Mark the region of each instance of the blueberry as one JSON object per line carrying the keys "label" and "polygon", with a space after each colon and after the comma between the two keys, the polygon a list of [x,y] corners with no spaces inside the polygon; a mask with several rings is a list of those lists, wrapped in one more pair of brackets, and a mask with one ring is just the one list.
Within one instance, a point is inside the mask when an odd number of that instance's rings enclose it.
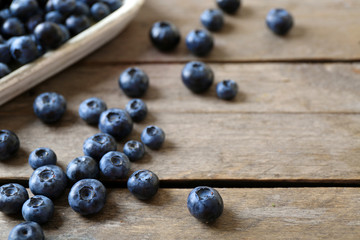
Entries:
{"label": "blueberry", "polygon": [[222,214],[224,206],[223,201],[218,191],[210,187],[200,186],[193,189],[190,193],[187,200],[187,205],[188,209],[193,216],[201,221],[206,223],[215,221],[218,217]]}
{"label": "blueberry", "polygon": [[123,5],[123,0],[100,0],[100,2],[102,2],[106,4],[106,6],[107,4],[111,12],[113,12],[119,8]]}
{"label": "blueberry", "polygon": [[39,119],[46,123],[52,123],[60,120],[60,119],[63,115],[65,113],[66,107],[66,102],[65,98],[61,95],[57,93],[53,92],[46,92],[37,96],[33,104],[33,106],[34,112]]}
{"label": "blueberry", "polygon": [[4,77],[5,76],[11,72],[9,68],[6,64],[0,62],[0,78]]}
{"label": "blueberry", "polygon": [[1,9],[0,12],[0,24],[1,24],[7,19],[11,17],[11,15],[10,10],[6,8],[7,9]]}
{"label": "blueberry", "polygon": [[57,11],[63,14],[69,14],[73,12],[76,6],[76,0],[51,0],[54,8]]}
{"label": "blueberry", "polygon": [[109,8],[106,4],[101,2],[96,2],[98,3],[93,4],[90,10],[92,18],[96,21],[99,21],[107,16],[111,13]]}
{"label": "blueberry", "polygon": [[29,187],[33,194],[38,195],[43,195],[52,199],[56,199],[62,194],[65,189],[67,181],[66,175],[61,168],[55,165],[46,165],[36,169],[32,174],[29,180]]}
{"label": "blueberry", "polygon": [[12,59],[9,47],[9,45],[5,43],[6,44],[0,44],[0,61],[1,63],[5,63],[5,64],[9,63]]}
{"label": "blueberry", "polygon": [[103,207],[105,203],[106,199],[106,190],[103,184],[99,181],[95,179],[83,179],[74,184],[70,191],[68,197],[68,201],[71,208],[82,215],[94,214],[100,211]]}
{"label": "blueberry", "polygon": [[48,12],[45,16],[45,21],[49,22],[53,22],[59,24],[63,23],[65,19],[64,15],[63,15],[60,13],[56,11],[52,11]]}
{"label": "blueberry", "polygon": [[34,31],[34,34],[37,40],[44,49],[55,49],[59,47],[62,43],[63,39],[62,38],[62,33],[60,28],[59,25],[53,22],[44,22],[38,25],[37,25]]}
{"label": "blueberry", "polygon": [[72,15],[66,19],[66,25],[70,32],[73,36],[78,34],[83,31],[89,27],[90,27],[90,20],[84,15]]}
{"label": "blueberry", "polygon": [[86,139],[83,145],[83,150],[84,154],[93,158],[99,161],[102,157],[104,155],[108,152],[112,151],[116,151],[117,147],[115,140],[111,135],[104,133],[98,133]]}
{"label": "blueberry", "polygon": [[77,15],[89,15],[90,11],[89,6],[86,4],[80,1],[76,1],[76,5],[74,10],[73,10],[72,14]]}
{"label": "blueberry", "polygon": [[174,49],[179,43],[181,38],[180,33],[176,26],[170,22],[162,21],[154,23],[150,31],[150,37],[151,41],[155,47],[162,51],[169,51]]}
{"label": "blueberry", "polygon": [[112,135],[115,139],[120,140],[121,140],[130,134],[133,128],[133,123],[131,118],[128,113],[124,110],[115,108],[111,108],[101,113],[99,123],[99,128],[101,132],[106,133]]}
{"label": "blueberry", "polygon": [[97,162],[92,158],[88,156],[82,156],[76,158],[69,163],[67,167],[66,174],[69,180],[73,182],[76,182],[82,179],[91,179],[98,178],[99,172],[99,167]]}
{"label": "blueberry", "polygon": [[241,6],[241,0],[216,0],[218,6],[224,11],[230,14],[232,14],[236,12]]}
{"label": "blueberry", "polygon": [[191,51],[194,55],[199,56],[204,56],[206,55],[212,50],[214,43],[213,37],[210,34],[210,33],[204,30],[193,30],[187,35],[186,40],[186,45],[190,52]]}
{"label": "blueberry", "polygon": [[35,0],[13,0],[10,6],[10,9],[12,16],[18,17],[20,19],[26,20],[30,18],[32,16],[36,14],[36,13],[39,9],[38,2]]}
{"label": "blueberry", "polygon": [[107,108],[106,103],[102,100],[98,98],[94,97],[85,100],[80,104],[79,109],[78,111],[80,116],[83,120],[89,124],[98,124],[100,115],[103,112],[107,110]]}
{"label": "blueberry", "polygon": [[53,0],[49,0],[46,2],[45,9],[46,12],[55,11],[54,4],[53,5]]}
{"label": "blueberry", "polygon": [[61,30],[62,37],[62,41],[63,43],[69,40],[70,38],[70,34],[66,26],[65,26],[61,24],[59,24],[59,26]]}
{"label": "blueberry", "polygon": [[145,103],[145,102],[140,99],[133,99],[129,101],[126,106],[125,109],[128,113],[134,122],[139,122],[146,118],[147,112],[147,107]]}
{"label": "blueberry", "polygon": [[19,139],[15,133],[9,130],[0,130],[0,161],[2,161],[8,159],[14,155],[18,150],[20,146],[20,144]]}
{"label": "blueberry", "polygon": [[207,90],[211,87],[212,84],[214,79],[214,75],[212,70],[209,66],[202,62],[194,61],[190,62],[188,62],[185,66],[182,71],[182,80],[186,87],[190,90],[195,93],[201,93]]}
{"label": "blueberry", "polygon": [[6,19],[2,25],[1,31],[4,37],[9,38],[13,36],[20,36],[25,34],[25,29],[23,23],[18,19],[13,17],[11,18]]}
{"label": "blueberry", "polygon": [[123,149],[124,154],[128,157],[130,161],[135,161],[139,160],[144,156],[145,152],[145,148],[143,143],[138,141],[133,140],[129,140],[131,141],[126,142]]}
{"label": "blueberry", "polygon": [[17,225],[12,229],[8,237],[8,240],[44,240],[45,238],[42,230],[40,225],[38,223],[34,222],[25,222]]}
{"label": "blueberry", "polygon": [[124,72],[123,71],[119,78],[119,85],[126,95],[130,97],[137,98],[143,96],[148,88],[149,84],[149,79],[146,73],[140,69],[135,67],[129,67],[131,68],[127,68]]}
{"label": "blueberry", "polygon": [[224,23],[224,16],[222,12],[222,11],[215,9],[208,9],[203,12],[200,18],[201,22],[208,30],[213,31],[218,31],[223,27]]}
{"label": "blueberry", "polygon": [[28,31],[32,33],[35,29],[37,25],[43,22],[43,18],[42,14],[39,14],[31,16],[27,22],[26,23],[26,27]]}
{"label": "blueberry", "polygon": [[238,91],[238,87],[236,82],[232,80],[225,80],[217,84],[216,89],[217,96],[221,99],[228,100],[230,100],[236,97]]}
{"label": "blueberry", "polygon": [[10,47],[10,51],[13,58],[18,62],[22,64],[25,64],[30,62],[36,59],[40,54],[36,44],[34,40],[29,36],[22,36],[17,38],[12,42],[12,43]]}
{"label": "blueberry", "polygon": [[101,172],[105,177],[113,179],[117,179],[126,178],[127,175],[130,169],[130,162],[127,156],[123,153],[115,151],[111,151],[111,152],[106,153],[101,159],[99,164]]}
{"label": "blueberry", "polygon": [[42,166],[49,165],[56,165],[57,159],[57,157],[54,151],[49,148],[46,148],[42,147],[36,149],[30,153],[28,161],[31,168],[35,170],[36,169]]}
{"label": "blueberry", "polygon": [[35,195],[29,199],[23,204],[22,209],[22,215],[25,220],[28,221],[36,222],[40,224],[43,224],[49,221],[53,215],[54,211],[54,205],[52,201],[52,200],[45,196],[39,195]]}
{"label": "blueberry", "polygon": [[165,139],[165,135],[164,131],[160,128],[156,126],[152,125],[148,126],[143,130],[143,131],[141,135],[141,141],[147,146],[151,149],[155,150],[159,149],[162,145]]}
{"label": "blueberry", "polygon": [[97,0],[76,0],[83,3],[84,3],[90,7],[95,3],[99,1]]}
{"label": "blueberry", "polygon": [[289,12],[284,9],[271,9],[267,15],[266,19],[266,23],[269,29],[278,35],[284,35],[292,28],[294,21],[293,23],[293,18]]}
{"label": "blueberry", "polygon": [[157,175],[151,171],[149,170],[139,170],[135,172],[129,177],[129,178],[127,182],[127,187],[132,194],[137,198],[141,200],[146,200],[151,198],[157,193],[159,186],[159,179]]}
{"label": "blueberry", "polygon": [[14,183],[9,183],[11,184],[6,184],[1,186],[0,189],[0,211],[3,212],[7,214],[14,214],[20,212],[23,204],[29,197],[26,188],[21,185]]}

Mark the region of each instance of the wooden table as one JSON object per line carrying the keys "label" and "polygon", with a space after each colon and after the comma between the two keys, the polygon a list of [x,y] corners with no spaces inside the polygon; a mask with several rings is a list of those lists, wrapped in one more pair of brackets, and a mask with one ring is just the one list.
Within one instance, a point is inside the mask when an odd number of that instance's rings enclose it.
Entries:
{"label": "wooden table", "polygon": [[[84,218],[72,211],[67,202],[67,194],[55,201],[56,211],[53,220],[42,227],[48,239],[360,239],[360,234],[360,67],[360,0],[305,0],[301,1],[261,0],[244,1],[244,5],[240,12],[233,16],[226,15],[226,27],[219,33],[215,33],[215,47],[209,57],[199,59],[209,63],[214,70],[216,82],[229,78],[236,80],[241,92],[234,101],[228,102],[217,99],[214,86],[204,95],[194,95],[182,85],[180,74],[185,62],[196,59],[185,49],[184,38],[190,30],[201,27],[198,18],[204,9],[216,6],[213,0],[149,0],[144,6],[138,16],[125,32],[108,44],[80,62],[10,102],[0,108],[0,128],[15,130],[21,141],[21,150],[13,160],[0,163],[0,183],[17,182],[26,185],[32,170],[27,163],[28,154],[38,146],[51,147],[57,153],[59,165],[64,168],[74,158],[82,155],[82,143],[88,137],[98,132],[97,128],[88,126],[78,117],[77,110],[80,102],[89,97],[95,96],[104,99],[110,107],[123,108],[129,100],[117,86],[117,77],[128,66],[138,66],[147,72],[150,78],[150,87],[145,97],[150,113],[144,122],[135,125],[133,133],[127,139],[139,139],[141,130],[151,123],[165,129],[167,140],[160,151],[149,150],[145,158],[131,166],[131,170],[150,169],[161,177],[161,189],[155,198],[148,202],[139,201],[129,194],[124,181],[105,181],[108,191],[108,201],[102,212],[92,217]],[[223,215],[214,224],[206,225],[199,222],[189,214],[186,205],[187,196],[192,188],[199,185],[216,186],[224,200],[225,208]],[[38,94],[45,91],[55,91],[64,95],[68,102],[68,110],[59,124],[44,125],[32,112],[32,102]],[[149,27],[157,20],[169,20],[179,27],[183,37],[180,45],[173,53],[163,54],[153,48],[148,38]],[[282,7],[289,10],[295,17],[295,26],[287,37],[278,37],[266,29],[264,19],[268,10],[274,7]],[[21,216],[7,216],[0,214],[0,239],[5,239],[12,227],[22,221]],[[120,142],[118,149],[122,150],[124,142]]]}

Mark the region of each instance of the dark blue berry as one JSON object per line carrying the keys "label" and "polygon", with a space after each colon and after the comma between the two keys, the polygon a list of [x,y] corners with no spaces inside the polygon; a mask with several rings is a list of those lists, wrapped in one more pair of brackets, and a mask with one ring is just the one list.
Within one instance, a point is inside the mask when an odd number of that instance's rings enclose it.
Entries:
{"label": "dark blue berry", "polygon": [[191,51],[194,55],[199,56],[204,56],[206,55],[213,49],[214,43],[213,37],[210,34],[210,33],[204,30],[193,30],[187,35],[186,40],[186,45],[190,52]]}
{"label": "dark blue berry", "polygon": [[11,184],[6,184],[1,186],[0,189],[0,211],[5,213],[8,214],[14,214],[20,212],[23,204],[29,198],[26,188],[21,185],[14,183],[9,183]]}
{"label": "dark blue berry", "polygon": [[22,215],[25,220],[28,221],[36,222],[40,224],[43,224],[47,222],[52,218],[54,211],[54,205],[52,201],[52,200],[45,196],[39,195],[35,195],[29,199],[23,204],[22,209]]}
{"label": "dark blue berry", "polygon": [[9,63],[12,59],[9,46],[8,44],[4,43],[5,44],[0,44],[0,61],[1,63],[5,63],[5,64]]}
{"label": "dark blue berry", "polygon": [[54,4],[53,5],[53,0],[49,0],[46,2],[45,9],[46,12],[55,11]]}
{"label": "dark blue berry", "polygon": [[123,149],[124,154],[128,157],[130,161],[135,161],[139,160],[144,156],[145,152],[145,148],[143,143],[138,141],[133,140],[129,140],[131,141],[126,142]]}
{"label": "dark blue berry", "polygon": [[46,165],[36,169],[32,174],[29,180],[29,187],[33,194],[38,195],[43,195],[52,199],[56,199],[62,194],[65,189],[67,182],[66,175],[61,168],[55,165]]}
{"label": "dark blue berry", "polygon": [[145,102],[140,99],[133,99],[129,101],[126,106],[125,109],[128,113],[134,122],[139,122],[146,118],[147,112],[147,107],[145,103]]}
{"label": "dark blue berry", "polygon": [[99,161],[102,157],[104,155],[108,152],[112,151],[116,151],[117,147],[115,139],[110,135],[105,133],[98,133],[86,139],[83,145],[83,150],[84,154],[93,158]]}
{"label": "dark blue berry", "polygon": [[40,54],[35,41],[29,36],[22,36],[13,40],[13,41],[10,47],[10,51],[13,58],[18,62],[22,64],[25,64],[30,62],[36,59]]}
{"label": "dark blue berry", "polygon": [[100,2],[102,2],[106,4],[106,6],[107,4],[111,12],[113,12],[119,8],[123,5],[123,0],[100,0]]}
{"label": "dark blue berry", "polygon": [[135,172],[129,177],[129,178],[127,182],[127,187],[132,194],[137,198],[141,200],[146,200],[151,198],[157,193],[159,186],[159,179],[157,175],[151,171],[149,170],[139,170]]}
{"label": "dark blue berry", "polygon": [[169,51],[174,49],[179,43],[181,38],[180,33],[176,26],[170,22],[162,21],[154,23],[150,31],[150,37],[151,41],[155,47],[162,51]]}
{"label": "dark blue berry", "polygon": [[36,149],[30,153],[28,161],[31,168],[35,170],[36,169],[42,166],[49,165],[56,165],[57,159],[57,157],[54,151],[49,148],[46,148],[42,147]]}
{"label": "dark blue berry", "polygon": [[99,126],[100,131],[111,135],[117,140],[121,140],[130,134],[133,128],[133,123],[131,118],[128,113],[124,110],[115,108],[112,108],[105,111],[100,115]]}
{"label": "dark blue berry", "polygon": [[107,108],[106,103],[102,100],[98,98],[94,97],[85,100],[80,104],[78,112],[79,112],[79,116],[86,122],[89,124],[98,124],[100,115],[103,112],[107,110]]}
{"label": "dark blue berry", "polygon": [[99,181],[95,179],[83,179],[74,184],[70,191],[68,197],[68,201],[71,208],[82,215],[94,214],[100,211],[103,207],[105,203],[106,199],[106,190],[103,184]]}
{"label": "dark blue berry", "polygon": [[59,24],[63,23],[65,19],[64,15],[56,11],[52,11],[48,12],[45,16],[45,21],[49,22],[53,22]]}
{"label": "dark blue berry", "polygon": [[119,179],[126,178],[128,173],[130,169],[130,162],[127,156],[123,153],[115,151],[111,151],[111,152],[106,153],[101,159],[99,164],[101,172],[105,177],[113,179]]}
{"label": "dark blue berry", "polygon": [[208,9],[203,12],[200,18],[201,22],[208,30],[213,31],[218,31],[223,27],[224,23],[224,17],[223,12],[217,9]]}
{"label": "dark blue berry", "polygon": [[12,16],[18,17],[20,19],[26,20],[30,18],[32,16],[36,14],[39,9],[38,2],[35,0],[13,0],[10,6],[10,9]]}
{"label": "dark blue berry", "polygon": [[9,38],[15,36],[20,36],[25,34],[25,29],[23,23],[17,18],[13,18],[13,17],[5,20],[5,21],[2,25],[1,31],[4,37]]}
{"label": "dark blue berry", "polygon": [[83,3],[89,6],[90,7],[95,3],[99,1],[97,0],[76,0]]}
{"label": "dark blue berry", "polygon": [[9,68],[6,64],[0,62],[0,78],[4,77],[5,76],[11,72]]}
{"label": "dark blue berry", "polygon": [[61,24],[59,24],[59,26],[61,30],[62,37],[62,41],[63,43],[70,39],[70,34],[66,26],[65,26]]}
{"label": "dark blue berry", "polygon": [[71,182],[76,182],[82,179],[91,179],[98,178],[99,172],[99,167],[97,162],[92,158],[88,156],[82,156],[76,158],[69,163],[67,167],[66,174],[68,178]]}
{"label": "dark blue berry", "polygon": [[57,24],[53,22],[44,22],[38,25],[37,25],[34,31],[34,34],[37,40],[44,49],[55,49],[59,47],[63,42],[62,36],[62,32],[58,24]]}
{"label": "dark blue berry", "polygon": [[266,23],[269,29],[278,35],[284,35],[292,28],[293,24],[293,18],[289,12],[284,9],[271,9],[267,15],[266,19]]}
{"label": "dark blue berry", "polygon": [[7,19],[11,17],[11,14],[9,9],[7,8],[5,9],[1,9],[0,12],[0,24],[1,24]]}
{"label": "dark blue berry", "polygon": [[106,4],[101,2],[96,2],[98,3],[93,4],[90,10],[92,18],[96,21],[99,21],[109,15],[111,12],[109,8]]}
{"label": "dark blue berry", "polygon": [[143,130],[143,131],[141,135],[141,140],[145,145],[151,149],[155,150],[159,149],[162,145],[165,139],[165,135],[164,131],[160,128],[156,126],[152,125],[148,126]]}
{"label": "dark blue berry", "polygon": [[236,12],[241,6],[241,0],[216,0],[218,6],[224,11],[230,14],[232,14]]}
{"label": "dark blue berry", "polygon": [[25,222],[17,225],[12,229],[8,237],[8,240],[44,240],[45,238],[41,227],[38,223],[34,222]]}
{"label": "dark blue berry", "polygon": [[207,90],[211,87],[212,84],[214,79],[214,75],[212,70],[209,66],[202,62],[194,61],[190,62],[188,62],[185,66],[182,71],[182,80],[186,87],[190,90],[195,93],[201,93]]}
{"label": "dark blue berry", "polygon": [[37,25],[43,22],[43,18],[42,14],[36,14],[38,15],[34,15],[30,17],[26,23],[26,27],[28,31],[32,33],[35,29]]}
{"label": "dark blue berry", "polygon": [[215,221],[218,217],[222,214],[224,206],[223,201],[218,191],[210,187],[200,186],[193,189],[190,193],[187,200],[187,205],[188,209],[193,216],[201,221],[206,223]]}
{"label": "dark blue berry", "polygon": [[236,82],[232,80],[225,80],[217,84],[216,89],[217,96],[221,99],[228,100],[230,100],[236,97],[238,91],[238,87]]}
{"label": "dark blue berry", "polygon": [[146,73],[140,69],[135,67],[129,67],[131,68],[127,68],[124,72],[123,71],[119,78],[119,85],[126,95],[130,97],[137,98],[142,97],[145,93],[148,88],[149,84],[149,79]]}
{"label": "dark blue berry", "polygon": [[76,6],[76,0],[51,0],[54,8],[57,11],[63,14],[69,14],[73,12]]}
{"label": "dark blue berry", "polygon": [[84,15],[72,15],[66,19],[66,25],[70,32],[73,36],[78,34],[83,31],[89,27],[90,27],[90,22],[89,18]]}
{"label": "dark blue berry", "polygon": [[53,92],[45,92],[36,97],[35,102],[34,100],[33,106],[34,112],[39,119],[46,123],[52,123],[60,120],[61,116],[62,117],[65,112],[66,108],[66,102],[65,98],[61,95],[57,93]]}
{"label": "dark blue berry", "polygon": [[77,15],[89,15],[90,11],[89,6],[86,4],[80,1],[76,1],[76,5],[74,10],[73,10],[72,14]]}
{"label": "dark blue berry", "polygon": [[0,161],[2,161],[8,159],[14,155],[18,150],[20,146],[20,144],[19,139],[15,133],[9,130],[0,130]]}

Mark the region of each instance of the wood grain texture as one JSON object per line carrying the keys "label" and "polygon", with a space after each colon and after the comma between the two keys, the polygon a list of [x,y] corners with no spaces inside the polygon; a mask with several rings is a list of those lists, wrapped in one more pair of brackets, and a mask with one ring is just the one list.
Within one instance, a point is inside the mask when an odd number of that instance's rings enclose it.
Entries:
{"label": "wood grain texture", "polygon": [[[277,180],[359,180],[360,166],[358,159],[360,152],[360,130],[359,99],[358,64],[327,64],[323,65],[289,64],[213,64],[214,70],[222,77],[234,74],[245,97],[229,102],[218,100],[212,90],[203,96],[191,94],[182,84],[179,75],[182,65],[141,65],[151,78],[150,88],[144,99],[148,105],[150,114],[142,124],[135,124],[134,131],[128,139],[139,139],[141,131],[146,125],[155,124],[164,129],[167,135],[164,147],[159,151],[149,151],[143,160],[132,165],[132,170],[147,168],[156,172],[162,180],[202,179],[248,179]],[[42,84],[29,92],[0,108],[0,124],[1,128],[14,130],[20,137],[22,148],[16,158],[0,164],[0,176],[4,179],[27,179],[32,171],[27,163],[28,154],[37,147],[51,147],[57,153],[60,165],[65,168],[69,161],[82,154],[82,144],[85,139],[99,131],[96,127],[87,126],[78,116],[77,111],[79,105],[84,99],[94,96],[101,97],[108,103],[108,107],[124,107],[128,100],[117,86],[117,76],[126,66],[122,65],[97,68],[94,66],[78,65]],[[64,117],[58,124],[46,125],[36,118],[32,111],[32,103],[36,95],[45,91],[55,91],[64,94],[68,102],[68,110]],[[122,150],[123,141],[117,149]]]}
{"label": "wood grain texture", "polygon": [[[270,1],[264,0],[243,1],[243,8],[234,16],[225,15],[226,25],[221,32],[213,34],[215,41],[215,47],[209,56],[202,59],[206,61],[236,62],[241,61],[278,61],[301,60],[360,60],[360,33],[359,28],[360,2],[356,0],[316,0],[292,1],[274,0]],[[184,38],[191,30],[202,28],[199,18],[204,9],[216,7],[215,1],[203,0],[185,0],[181,1],[175,0],[149,0],[145,5],[135,20],[122,35],[86,59],[87,62],[153,62],[186,61],[196,58],[187,51]],[[148,35],[150,28],[154,21],[167,20],[177,25],[183,37],[179,46],[173,53],[160,53],[151,45]],[[278,37],[271,33],[265,25],[265,16],[270,9],[279,7],[285,8],[293,14],[295,21],[295,25],[287,37]]]}
{"label": "wood grain texture", "polygon": [[[137,201],[126,189],[117,190],[113,189],[108,190],[108,200],[102,212],[94,216],[85,218],[77,214],[69,207],[65,196],[55,202],[55,216],[50,222],[43,226],[46,239],[145,239],[341,239],[345,240],[358,239],[360,232],[359,212],[360,196],[358,189],[350,188],[325,188],[283,189],[218,189],[224,201],[224,213],[214,224],[208,225],[199,222],[189,214],[186,205],[186,199],[191,189],[161,189],[153,200],[146,202]],[[21,222],[21,217],[12,217],[6,216],[1,213],[0,218],[1,227],[0,238],[5,240],[12,227]]]}

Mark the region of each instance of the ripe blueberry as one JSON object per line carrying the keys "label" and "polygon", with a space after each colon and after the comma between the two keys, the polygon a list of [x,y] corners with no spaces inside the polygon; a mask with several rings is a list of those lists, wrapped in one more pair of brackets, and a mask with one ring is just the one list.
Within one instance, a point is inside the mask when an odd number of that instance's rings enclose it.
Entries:
{"label": "ripe blueberry", "polygon": [[36,0],[14,0],[11,2],[10,9],[11,13],[14,17],[18,17],[19,19],[26,20],[30,18],[31,16],[35,15],[39,8],[38,4]]}
{"label": "ripe blueberry", "polygon": [[74,184],[69,193],[68,197],[68,201],[71,208],[82,215],[94,214],[100,211],[103,207],[105,203],[106,199],[106,190],[103,184],[99,181],[95,179],[83,179]]}
{"label": "ripe blueberry", "polygon": [[99,133],[90,137],[85,140],[83,146],[83,150],[84,154],[93,158],[98,161],[102,158],[102,156],[111,151],[116,151],[117,147],[115,139],[110,135],[105,133]]}
{"label": "ripe blueberry", "polygon": [[2,25],[1,31],[3,36],[7,38],[8,38],[15,36],[20,36],[25,34],[25,28],[23,24],[18,18],[12,18],[14,17],[6,19]]}
{"label": "ripe blueberry", "polygon": [[42,166],[49,165],[56,165],[57,159],[57,157],[54,151],[49,148],[46,148],[42,147],[36,149],[30,153],[29,158],[28,160],[29,164],[34,170]]}
{"label": "ripe blueberry", "polygon": [[38,223],[34,222],[24,222],[15,226],[11,231],[8,237],[8,240],[43,240],[45,239],[44,234],[41,227]]}
{"label": "ripe blueberry", "polygon": [[52,200],[45,196],[39,195],[35,195],[24,203],[22,207],[22,214],[23,218],[27,221],[31,221],[36,222],[40,224],[43,224],[49,221],[53,215],[54,211],[54,205],[52,201]]}
{"label": "ripe blueberry", "polygon": [[127,175],[130,169],[130,163],[128,157],[123,153],[115,151],[111,151],[111,152],[106,153],[101,159],[99,163],[100,169],[102,174],[106,177],[113,179],[117,179],[126,178]]}
{"label": "ripe blueberry", "polygon": [[267,15],[266,19],[266,23],[269,29],[278,35],[284,35],[292,28],[293,24],[293,18],[289,12],[284,9],[271,9]]}
{"label": "ripe blueberry", "polygon": [[224,23],[224,17],[223,12],[217,9],[208,9],[203,12],[200,18],[201,22],[208,30],[213,31],[218,31],[223,27]]}
{"label": "ripe blueberry", "polygon": [[115,108],[112,108],[105,111],[100,115],[99,126],[99,128],[101,132],[106,133],[112,135],[115,139],[120,140],[124,138],[130,134],[133,128],[133,123],[131,118],[128,113],[124,110]]}
{"label": "ripe blueberry", "polygon": [[201,221],[206,223],[215,221],[218,217],[222,214],[224,206],[223,201],[219,193],[214,188],[204,186],[200,186],[193,189],[190,193],[187,200],[187,205],[188,209],[193,216]]}
{"label": "ripe blueberry", "polygon": [[69,14],[73,12],[76,6],[76,0],[51,0],[54,8],[57,11],[63,14]]}
{"label": "ripe blueberry", "polygon": [[126,106],[125,109],[130,116],[134,122],[139,122],[143,120],[146,117],[147,113],[147,107],[145,103],[145,102],[140,99],[133,99],[129,101]]}
{"label": "ripe blueberry", "polygon": [[37,40],[44,49],[55,49],[59,47],[62,43],[63,42],[61,29],[60,29],[59,25],[53,22],[43,22],[36,26],[35,31],[34,29],[34,34]]}
{"label": "ripe blueberry", "polygon": [[213,38],[210,33],[204,30],[193,30],[187,35],[186,40],[186,45],[190,52],[191,51],[194,55],[199,56],[204,56],[208,54],[212,49],[214,45],[214,41]]}
{"label": "ripe blueberry", "polygon": [[18,150],[20,146],[20,144],[19,139],[15,133],[9,130],[0,130],[0,161],[2,161],[8,159],[14,155]]}
{"label": "ripe blueberry", "polygon": [[143,143],[138,141],[133,140],[129,140],[131,141],[126,142],[123,149],[124,154],[129,158],[129,160],[134,162],[135,161],[139,160],[144,156],[145,152],[145,148]]}
{"label": "ripe blueberry", "polygon": [[84,15],[72,15],[66,19],[66,25],[69,31],[73,36],[78,34],[86,29],[91,25],[90,21],[88,17]]}
{"label": "ripe blueberry", "polygon": [[78,111],[80,116],[83,120],[89,124],[98,124],[100,115],[103,112],[107,109],[106,103],[102,100],[98,98],[94,97],[85,100],[80,104],[79,109]]}
{"label": "ripe blueberry", "polygon": [[131,68],[127,68],[124,72],[122,72],[119,78],[119,82],[118,82],[120,87],[127,96],[135,98],[138,98],[144,95],[149,85],[149,79],[146,73],[140,69],[135,67],[129,67]]}
{"label": "ripe blueberry", "polygon": [[193,62],[188,62],[185,66],[182,71],[182,80],[186,87],[195,93],[201,93],[209,89],[213,82],[214,76],[212,69],[207,65],[205,63],[196,61],[191,61]]}
{"label": "ripe blueberry", "polygon": [[13,40],[10,47],[10,51],[13,58],[18,62],[22,64],[25,64],[30,62],[37,58],[40,54],[36,44],[34,40],[31,37],[27,36],[22,36]]}
{"label": "ripe blueberry", "polygon": [[0,211],[1,211],[7,214],[14,214],[20,212],[23,204],[29,198],[26,188],[21,185],[14,183],[9,183],[11,184],[6,184],[1,186],[0,189]]}
{"label": "ripe blueberry", "polygon": [[141,135],[141,141],[147,146],[151,149],[155,150],[159,149],[162,145],[165,139],[165,135],[164,131],[160,128],[156,126],[152,125],[148,126],[143,130],[143,131]]}
{"label": "ripe blueberry", "polygon": [[230,14],[232,14],[236,12],[241,6],[241,0],[216,0],[218,6],[224,11]]}
{"label": "ripe blueberry", "polygon": [[52,199],[58,198],[62,194],[65,189],[67,182],[66,175],[61,168],[55,165],[46,165],[36,169],[32,174],[29,180],[29,187],[34,195],[43,195]]}
{"label": "ripe blueberry", "polygon": [[168,51],[172,50],[179,44],[180,40],[180,33],[176,26],[170,22],[162,21],[154,23],[149,33],[151,41],[155,47],[162,51]]}
{"label": "ripe blueberry", "polygon": [[82,179],[91,179],[98,178],[99,172],[99,167],[97,162],[92,158],[88,156],[82,156],[76,158],[70,162],[67,166],[66,174],[68,178],[71,182],[76,182]]}
{"label": "ripe blueberry", "polygon": [[231,80],[225,80],[223,81],[218,83],[216,87],[216,91],[217,95],[220,99],[229,100],[233,99],[237,95],[238,89],[237,83],[235,81]]}
{"label": "ripe blueberry", "polygon": [[99,21],[107,16],[111,13],[109,8],[106,4],[101,2],[96,2],[98,3],[93,4],[90,10],[92,18],[96,21]]}
{"label": "ripe blueberry", "polygon": [[131,175],[127,182],[127,187],[132,194],[137,198],[141,200],[146,200],[151,198],[157,193],[159,186],[159,179],[157,175],[151,171],[149,170],[138,170]]}
{"label": "ripe blueberry", "polygon": [[35,102],[34,100],[33,106],[34,112],[39,119],[46,123],[52,123],[60,120],[61,116],[62,117],[65,112],[66,108],[66,102],[65,98],[61,95],[57,93],[53,92],[45,92],[36,97]]}

